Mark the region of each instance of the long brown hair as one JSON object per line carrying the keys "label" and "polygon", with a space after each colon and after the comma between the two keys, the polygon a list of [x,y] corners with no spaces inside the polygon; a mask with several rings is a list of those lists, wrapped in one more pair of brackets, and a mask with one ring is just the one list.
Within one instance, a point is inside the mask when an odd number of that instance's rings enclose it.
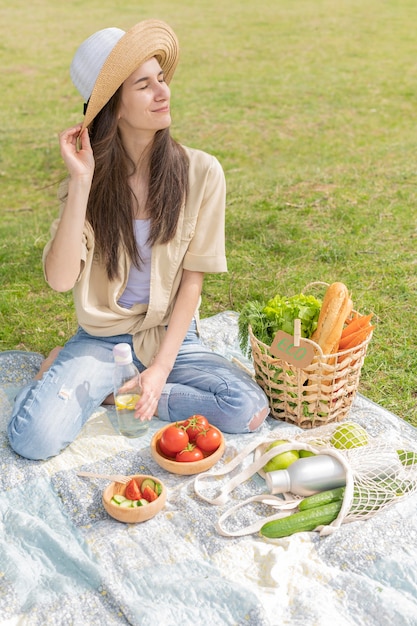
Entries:
{"label": "long brown hair", "polygon": [[[120,99],[121,87],[95,118],[90,127],[90,138],[95,160],[95,169],[87,209],[87,219],[94,230],[95,242],[106,269],[109,281],[119,276],[118,260],[120,248],[124,246],[132,262],[139,268],[141,260],[134,235],[133,220],[134,210],[137,205],[137,200],[128,183],[128,179],[135,171],[135,165],[128,155],[123,145],[117,124],[117,115]],[[151,222],[148,244],[166,243],[174,237],[182,205],[185,201],[188,189],[188,158],[183,148],[171,136],[169,128],[157,131],[149,150],[149,185],[146,210]]]}

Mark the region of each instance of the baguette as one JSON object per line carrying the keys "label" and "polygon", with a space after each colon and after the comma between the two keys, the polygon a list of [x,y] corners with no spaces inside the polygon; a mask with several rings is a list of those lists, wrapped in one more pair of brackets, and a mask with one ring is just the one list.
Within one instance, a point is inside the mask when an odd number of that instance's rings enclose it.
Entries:
{"label": "baguette", "polygon": [[346,286],[340,282],[333,282],[327,289],[323,301],[318,320],[318,325],[311,337],[320,347],[325,355],[334,353],[338,351],[338,347],[345,321],[351,312],[353,304]]}

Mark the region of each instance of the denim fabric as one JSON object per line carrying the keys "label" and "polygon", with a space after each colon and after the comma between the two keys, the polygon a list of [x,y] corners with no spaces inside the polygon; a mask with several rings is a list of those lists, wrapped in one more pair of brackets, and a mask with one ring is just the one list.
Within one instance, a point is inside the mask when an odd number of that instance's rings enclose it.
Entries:
{"label": "denim fabric", "polygon": [[[115,344],[122,342],[132,344],[132,336],[94,337],[80,328],[60,352],[52,366],[39,381],[34,381],[20,391],[16,398],[14,407],[8,427],[8,435],[11,446],[21,456],[32,459],[46,459],[57,454],[75,439],[85,422],[113,390],[113,359],[112,350]],[[179,352],[158,404],[158,415],[161,420],[172,421],[182,420],[196,413],[204,414],[210,422],[224,432],[232,433],[249,432],[249,424],[256,413],[268,406],[267,398],[261,389],[248,375],[226,359],[202,345],[193,322]],[[140,372],[146,368],[134,356],[134,361]]]}

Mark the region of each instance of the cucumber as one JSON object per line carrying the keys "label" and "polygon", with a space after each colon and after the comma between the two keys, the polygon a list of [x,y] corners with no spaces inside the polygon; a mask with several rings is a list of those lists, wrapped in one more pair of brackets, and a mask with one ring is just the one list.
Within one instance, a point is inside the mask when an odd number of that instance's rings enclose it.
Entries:
{"label": "cucumber", "polygon": [[159,483],[155,482],[155,493],[159,496],[161,495],[162,491],[162,485]]}
{"label": "cucumber", "polygon": [[114,503],[121,507],[126,508],[132,508],[137,507],[144,506],[149,504],[148,500],[143,498],[138,500],[131,500],[121,495],[114,495],[111,500]]}
{"label": "cucumber", "polygon": [[128,499],[124,496],[120,494],[115,494],[112,498],[112,500],[117,504],[119,505],[124,501]]}
{"label": "cucumber", "polygon": [[260,535],[270,538],[279,538],[288,536],[298,532],[311,531],[321,525],[326,525],[335,520],[342,506],[342,501],[340,500],[326,505],[315,507],[306,511],[301,511],[280,519],[268,522],[263,525],[260,530]]}
{"label": "cucumber", "polygon": [[134,501],[127,499],[126,499],[120,503],[119,506],[125,508],[136,506],[134,504]]}
{"label": "cucumber", "polygon": [[155,483],[152,479],[148,478],[145,478],[142,482],[140,488],[142,492],[144,490],[146,486],[150,487],[154,492],[155,490]]}
{"label": "cucumber", "polygon": [[345,487],[341,487],[333,489],[324,491],[305,498],[299,503],[298,508],[301,511],[307,510],[328,504],[337,501],[342,500],[345,492]]}

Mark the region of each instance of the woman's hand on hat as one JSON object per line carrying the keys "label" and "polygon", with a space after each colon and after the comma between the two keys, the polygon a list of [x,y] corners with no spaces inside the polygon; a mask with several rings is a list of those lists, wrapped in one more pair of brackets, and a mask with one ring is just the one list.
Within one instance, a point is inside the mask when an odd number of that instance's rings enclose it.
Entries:
{"label": "woman's hand on hat", "polygon": [[77,125],[65,130],[59,136],[61,155],[65,163],[71,178],[86,177],[91,181],[94,171],[95,162],[87,129],[82,130],[82,124]]}

